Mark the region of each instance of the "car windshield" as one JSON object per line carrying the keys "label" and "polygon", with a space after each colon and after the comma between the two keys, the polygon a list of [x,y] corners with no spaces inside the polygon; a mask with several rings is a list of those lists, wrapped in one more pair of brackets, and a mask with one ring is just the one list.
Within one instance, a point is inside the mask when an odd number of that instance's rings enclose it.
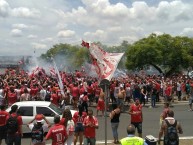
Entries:
{"label": "car windshield", "polygon": [[51,109],[55,111],[58,115],[62,115],[62,109],[59,108],[55,105],[51,103],[49,106]]}

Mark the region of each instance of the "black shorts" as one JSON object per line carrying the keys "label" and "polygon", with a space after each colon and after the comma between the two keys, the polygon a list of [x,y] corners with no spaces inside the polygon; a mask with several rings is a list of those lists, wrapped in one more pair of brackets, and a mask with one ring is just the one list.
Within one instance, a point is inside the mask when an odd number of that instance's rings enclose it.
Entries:
{"label": "black shorts", "polygon": [[142,132],[142,122],[136,122],[138,123],[134,122],[132,122],[130,123],[136,127],[134,128],[137,128],[138,133],[141,134]]}
{"label": "black shorts", "polygon": [[84,131],[84,128],[82,123],[77,123],[75,129],[75,133],[82,132]]}
{"label": "black shorts", "polygon": [[0,126],[0,140],[5,139],[6,139],[7,134],[6,130],[6,126]]}

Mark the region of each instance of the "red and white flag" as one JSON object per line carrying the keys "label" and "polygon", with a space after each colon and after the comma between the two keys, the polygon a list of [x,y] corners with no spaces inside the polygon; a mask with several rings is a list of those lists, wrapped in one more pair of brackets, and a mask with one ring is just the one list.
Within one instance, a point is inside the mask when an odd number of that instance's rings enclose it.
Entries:
{"label": "red and white flag", "polygon": [[57,77],[57,75],[54,68],[52,68],[54,67],[50,68],[50,75],[53,77]]}
{"label": "red and white flag", "polygon": [[106,52],[98,46],[92,42],[90,46],[88,42],[82,41],[82,43],[81,45],[88,48],[93,61],[92,62],[95,67],[95,70],[98,75],[98,76],[100,79],[104,79],[111,80],[119,62],[124,54],[125,53],[108,53]]}

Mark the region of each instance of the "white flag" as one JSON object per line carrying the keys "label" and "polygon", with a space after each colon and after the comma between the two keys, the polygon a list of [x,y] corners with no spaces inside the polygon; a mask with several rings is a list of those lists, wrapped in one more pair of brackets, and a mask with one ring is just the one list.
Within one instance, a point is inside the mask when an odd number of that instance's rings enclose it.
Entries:
{"label": "white flag", "polygon": [[[84,46],[88,48],[91,56],[93,60],[93,64],[95,67],[96,72],[98,75],[100,79],[104,79],[111,80],[112,77],[116,69],[119,62],[124,54],[125,53],[108,53],[101,49],[100,47],[93,43],[89,46],[88,43],[83,41],[82,44]],[[88,45],[85,45],[86,44]]]}

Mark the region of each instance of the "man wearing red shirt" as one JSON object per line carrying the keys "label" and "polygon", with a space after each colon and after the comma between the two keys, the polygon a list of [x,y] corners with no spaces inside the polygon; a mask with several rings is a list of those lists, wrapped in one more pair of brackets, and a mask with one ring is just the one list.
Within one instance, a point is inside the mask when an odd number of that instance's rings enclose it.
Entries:
{"label": "man wearing red shirt", "polygon": [[89,100],[89,107],[93,102],[94,97],[93,96],[94,90],[91,83],[89,83],[87,87],[87,93]]}
{"label": "man wearing red shirt", "polygon": [[172,87],[168,82],[165,90],[165,101],[169,103],[171,106],[172,94]]}
{"label": "man wearing red shirt", "polygon": [[68,137],[66,130],[66,127],[65,129],[64,125],[59,124],[60,122],[60,117],[61,116],[57,115],[54,117],[54,121],[55,125],[52,126],[47,134],[45,139],[48,140],[48,139],[52,139],[52,145],[64,145],[64,144],[66,141]]}
{"label": "man wearing red shirt", "polygon": [[90,142],[90,145],[95,145],[96,143],[96,129],[98,129],[98,127],[99,127],[97,118],[93,116],[93,110],[89,109],[88,112],[88,116],[84,119],[83,126],[85,127],[84,134],[85,138],[84,139],[84,145],[88,145]]}
{"label": "man wearing red shirt", "polygon": [[1,109],[0,112],[0,145],[1,145],[2,141],[2,139],[6,139],[6,119],[9,115],[9,113],[5,111],[5,107],[3,104],[0,108]]}
{"label": "man wearing red shirt", "polygon": [[10,91],[9,90],[7,96],[8,102],[8,106],[10,106],[16,102],[17,100],[17,95],[15,91],[14,92],[14,87],[13,89],[11,86]]}
{"label": "man wearing red shirt", "polygon": [[73,89],[72,87],[72,92],[71,92],[73,99],[74,103],[73,101],[74,107],[75,110],[77,107],[77,105],[79,97],[79,90],[78,85],[79,84],[75,83]]}
{"label": "man wearing red shirt", "polygon": [[32,84],[34,85],[30,88],[30,90],[31,88],[30,93],[32,100],[35,100],[33,101],[37,100],[37,95],[39,90],[37,86],[37,84]]}
{"label": "man wearing red shirt", "polygon": [[58,95],[57,95],[55,90],[53,90],[51,96],[51,100],[50,98],[51,102],[51,103],[56,104],[54,105],[59,106],[59,101],[60,99]]}
{"label": "man wearing red shirt", "polygon": [[6,120],[8,124],[8,121],[11,116],[12,117],[17,117],[17,121],[18,125],[17,131],[14,133],[9,133],[8,131],[7,136],[7,145],[13,145],[13,143],[16,145],[21,145],[21,137],[23,137],[22,127],[23,121],[22,122],[22,117],[17,114],[18,107],[17,105],[13,105],[11,108],[10,114],[7,118]]}
{"label": "man wearing red shirt", "polygon": [[141,137],[142,137],[142,124],[143,120],[142,109],[142,105],[140,103],[138,98],[136,98],[135,103],[130,106],[129,113],[131,116],[131,124],[133,124],[138,131],[138,136]]}

